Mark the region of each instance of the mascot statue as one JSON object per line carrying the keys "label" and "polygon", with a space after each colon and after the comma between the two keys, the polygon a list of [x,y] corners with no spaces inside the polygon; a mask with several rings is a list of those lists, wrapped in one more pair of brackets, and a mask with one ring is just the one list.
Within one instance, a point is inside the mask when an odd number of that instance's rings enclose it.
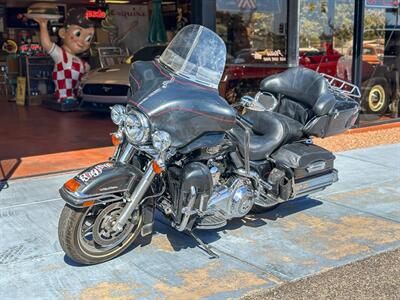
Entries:
{"label": "mascot statue", "polygon": [[94,35],[94,24],[86,17],[86,9],[82,8],[71,8],[68,12],[65,18],[64,27],[59,30],[59,35],[63,41],[63,45],[60,47],[51,41],[47,26],[49,18],[35,17],[34,20],[39,23],[40,29],[40,40],[43,47],[53,59],[55,63],[54,70],[52,76],[55,86],[55,94],[59,103],[71,106],[78,106],[77,93],[80,82],[84,74],[88,72],[90,68],[89,64],[80,59],[77,55],[88,50]]}

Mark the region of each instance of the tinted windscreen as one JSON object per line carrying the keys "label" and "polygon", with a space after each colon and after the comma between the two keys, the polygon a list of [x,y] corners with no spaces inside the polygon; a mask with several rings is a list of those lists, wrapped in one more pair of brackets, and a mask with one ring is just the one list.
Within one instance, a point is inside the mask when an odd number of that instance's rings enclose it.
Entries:
{"label": "tinted windscreen", "polygon": [[226,53],[225,45],[222,39],[214,32],[200,25],[189,25],[182,29],[171,42],[160,57],[160,61],[171,69],[177,74],[190,80],[210,87],[217,88],[225,67]]}

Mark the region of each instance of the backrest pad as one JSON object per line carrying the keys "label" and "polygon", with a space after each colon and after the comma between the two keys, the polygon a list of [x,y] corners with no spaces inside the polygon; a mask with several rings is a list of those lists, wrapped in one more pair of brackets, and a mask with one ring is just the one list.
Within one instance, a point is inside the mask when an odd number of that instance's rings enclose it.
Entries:
{"label": "backrest pad", "polygon": [[324,77],[312,70],[301,67],[297,67],[289,69],[284,72],[270,76],[262,80],[260,87],[261,91],[284,95],[288,97],[293,101],[301,103],[302,105],[312,109],[315,115],[320,116],[327,114],[333,107],[336,101],[334,94],[330,91],[328,83]]}

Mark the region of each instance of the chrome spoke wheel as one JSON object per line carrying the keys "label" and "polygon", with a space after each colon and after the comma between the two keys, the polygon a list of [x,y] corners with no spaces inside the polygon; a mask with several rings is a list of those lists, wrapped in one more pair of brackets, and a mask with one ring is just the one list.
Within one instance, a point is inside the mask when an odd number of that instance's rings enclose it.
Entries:
{"label": "chrome spoke wheel", "polygon": [[121,202],[117,202],[108,205],[103,209],[95,206],[88,209],[84,217],[82,217],[78,230],[79,238],[78,236],[78,241],[81,247],[84,251],[94,255],[103,253],[111,250],[121,245],[135,232],[135,236],[137,235],[135,231],[140,230],[138,225],[140,220],[139,212],[137,210],[130,220],[125,225],[122,230],[117,232],[112,229],[125,204]]}

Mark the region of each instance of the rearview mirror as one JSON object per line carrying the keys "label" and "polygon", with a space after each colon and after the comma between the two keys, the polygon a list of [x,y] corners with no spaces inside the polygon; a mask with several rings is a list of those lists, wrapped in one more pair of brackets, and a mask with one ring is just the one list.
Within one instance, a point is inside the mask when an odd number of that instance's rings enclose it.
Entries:
{"label": "rearview mirror", "polygon": [[278,100],[277,99],[273,94],[266,92],[258,92],[255,96],[255,102],[257,102],[257,104],[261,106],[267,111],[272,111],[276,108],[278,104]]}

